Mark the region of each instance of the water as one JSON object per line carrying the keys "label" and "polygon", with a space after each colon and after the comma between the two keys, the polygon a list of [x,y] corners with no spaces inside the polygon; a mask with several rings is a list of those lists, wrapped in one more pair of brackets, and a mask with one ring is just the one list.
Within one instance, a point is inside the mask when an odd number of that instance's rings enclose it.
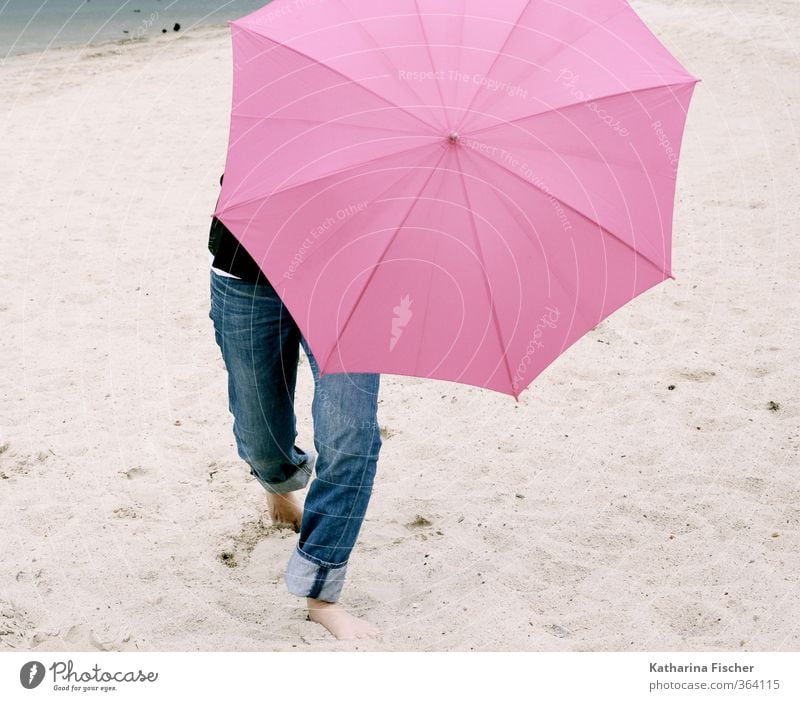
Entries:
{"label": "water", "polygon": [[200,25],[225,24],[227,20],[240,17],[267,4],[266,0],[0,0],[0,59],[10,55],[42,51],[61,46],[94,44],[99,42],[161,35],[164,29],[171,34],[175,24],[180,23],[182,32]]}

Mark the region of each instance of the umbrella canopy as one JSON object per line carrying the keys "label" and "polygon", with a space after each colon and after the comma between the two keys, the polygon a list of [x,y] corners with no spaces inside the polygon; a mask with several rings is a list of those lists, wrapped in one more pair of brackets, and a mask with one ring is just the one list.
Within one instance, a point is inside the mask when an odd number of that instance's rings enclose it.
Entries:
{"label": "umbrella canopy", "polygon": [[696,81],[647,28],[625,0],[336,0],[278,0],[231,24],[234,59],[233,105],[224,183],[215,213],[259,264],[306,337],[322,373],[376,372],[444,379],[492,389],[515,396],[567,348],[623,304],[671,276],[671,238],[677,164],[688,107]]}

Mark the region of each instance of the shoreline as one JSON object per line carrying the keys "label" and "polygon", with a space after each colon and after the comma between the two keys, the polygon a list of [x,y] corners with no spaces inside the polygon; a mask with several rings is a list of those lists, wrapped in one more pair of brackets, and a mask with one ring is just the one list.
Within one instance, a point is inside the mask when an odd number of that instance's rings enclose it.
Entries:
{"label": "shoreline", "polygon": [[183,33],[138,39],[109,40],[85,45],[66,45],[44,51],[10,56],[1,64],[5,79],[0,90],[0,95],[12,105],[31,100],[68,88],[77,88],[103,76],[109,77],[123,71],[149,74],[150,67],[168,59],[184,60],[195,57],[202,62],[208,51],[221,51],[220,58],[226,59],[230,65],[231,48],[228,24],[206,25]]}
{"label": "shoreline", "polygon": [[146,36],[115,39],[105,39],[100,41],[87,43],[67,43],[53,47],[10,54],[0,61],[0,66],[5,66],[9,63],[20,60],[29,60],[34,57],[43,58],[52,54],[61,55],[71,53],[80,53],[84,51],[97,51],[97,55],[117,53],[116,48],[122,48],[144,46],[156,46],[160,43],[166,45],[182,40],[187,40],[207,38],[207,35],[213,35],[229,31],[227,22],[226,23],[204,24],[195,28],[155,35],[151,37]]}

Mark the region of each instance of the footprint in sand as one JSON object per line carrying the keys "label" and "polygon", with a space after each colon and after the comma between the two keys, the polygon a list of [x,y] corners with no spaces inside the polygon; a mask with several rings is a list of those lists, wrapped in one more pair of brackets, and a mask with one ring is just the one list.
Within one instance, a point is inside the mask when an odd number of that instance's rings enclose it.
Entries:
{"label": "footprint in sand", "polygon": [[561,638],[566,638],[571,636],[572,634],[569,630],[557,624],[551,624],[544,626],[545,631],[556,637]]}
{"label": "footprint in sand", "polygon": [[265,515],[261,518],[244,523],[238,534],[231,537],[226,543],[219,547],[217,558],[221,563],[230,568],[237,567],[247,564],[251,554],[258,544],[266,538],[295,538],[296,534],[292,527],[287,524],[274,525],[269,521],[269,517]]}
{"label": "footprint in sand", "polygon": [[723,622],[724,612],[720,609],[716,609],[702,602],[696,602],[683,599],[678,595],[668,595],[659,598],[651,604],[654,625],[654,629],[667,628],[676,634],[689,639],[711,635],[721,630],[730,621]]}
{"label": "footprint in sand", "polygon": [[9,443],[5,443],[0,446],[0,479],[9,479],[13,477],[28,475],[36,462],[40,463],[45,461],[49,454],[41,450],[36,456],[28,455],[21,455],[11,450]]}
{"label": "footprint in sand", "polygon": [[752,368],[746,368],[745,371],[749,376],[753,378],[758,379],[762,378],[768,375],[771,371],[770,369],[763,367],[754,367]]}
{"label": "footprint in sand", "polygon": [[116,518],[127,519],[131,519],[142,518],[142,514],[139,512],[135,506],[124,506],[113,509],[113,513]]}
{"label": "footprint in sand", "polygon": [[35,627],[27,613],[20,607],[10,601],[0,599],[0,650],[13,650],[18,649],[23,650],[28,648],[29,634]]}
{"label": "footprint in sand", "polygon": [[32,637],[33,645],[32,649],[49,651],[62,650],[66,649],[78,651],[121,651],[138,649],[129,631],[123,628],[116,629],[102,626],[92,627],[80,624],[76,624],[54,631],[38,631]]}

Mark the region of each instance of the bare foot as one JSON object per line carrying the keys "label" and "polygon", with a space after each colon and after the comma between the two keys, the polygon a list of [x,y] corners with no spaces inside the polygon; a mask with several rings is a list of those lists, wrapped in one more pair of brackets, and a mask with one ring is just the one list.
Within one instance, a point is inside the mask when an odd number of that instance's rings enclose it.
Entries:
{"label": "bare foot", "polygon": [[307,597],[308,609],[308,619],[321,624],[335,637],[341,640],[374,638],[380,633],[379,629],[370,622],[357,618],[346,611],[339,602],[333,603]]}
{"label": "bare foot", "polygon": [[295,532],[299,532],[302,520],[303,508],[294,491],[278,494],[268,491],[267,496],[268,509],[270,517],[275,525],[282,524],[287,524],[291,525]]}

